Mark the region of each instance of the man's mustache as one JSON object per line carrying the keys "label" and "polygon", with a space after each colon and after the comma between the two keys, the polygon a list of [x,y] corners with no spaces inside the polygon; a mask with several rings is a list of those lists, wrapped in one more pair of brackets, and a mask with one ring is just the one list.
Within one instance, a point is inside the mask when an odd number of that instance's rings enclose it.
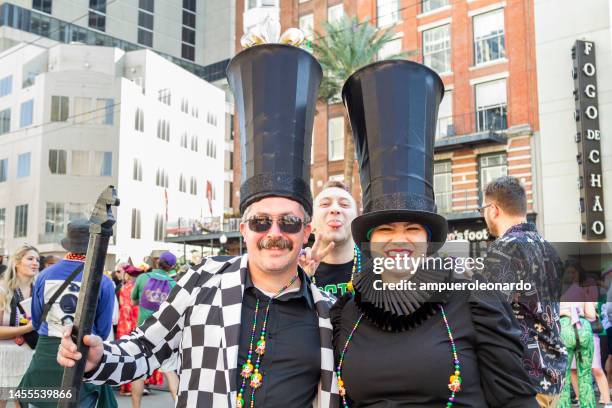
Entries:
{"label": "man's mustache", "polygon": [[293,250],[293,243],[289,240],[282,237],[276,237],[274,238],[264,238],[258,242],[258,249],[270,249],[274,248],[281,249],[286,249]]}

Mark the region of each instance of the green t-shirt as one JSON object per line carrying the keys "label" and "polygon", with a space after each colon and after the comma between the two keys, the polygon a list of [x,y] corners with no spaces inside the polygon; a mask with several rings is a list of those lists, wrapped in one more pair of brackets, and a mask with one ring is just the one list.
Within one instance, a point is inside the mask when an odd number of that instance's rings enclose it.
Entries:
{"label": "green t-shirt", "polygon": [[138,325],[141,325],[146,319],[152,315],[155,311],[144,308],[140,303],[144,288],[147,282],[151,278],[155,278],[159,280],[165,280],[169,281],[170,289],[172,289],[177,283],[164,271],[160,269],[153,269],[152,271],[140,275],[136,280],[131,295],[131,299],[135,300],[139,302]]}

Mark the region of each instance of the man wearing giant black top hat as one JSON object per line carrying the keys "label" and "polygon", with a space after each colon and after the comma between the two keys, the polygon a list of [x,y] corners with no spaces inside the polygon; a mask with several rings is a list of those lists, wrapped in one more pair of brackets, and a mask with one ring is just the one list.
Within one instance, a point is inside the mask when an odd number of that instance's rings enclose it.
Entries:
{"label": "man wearing giant black top hat", "polygon": [[[243,50],[228,65],[228,78],[235,95],[240,124],[242,171],[240,206],[243,218],[240,227],[249,255],[233,257],[212,257],[188,272],[177,284],[159,310],[130,335],[114,342],[104,343],[93,337],[85,339],[91,345],[86,370],[86,382],[120,384],[148,375],[174,353],[179,352],[180,381],[176,406],[182,407],[312,407],[329,408],[338,406],[337,384],[333,364],[332,335],[329,315],[332,299],[316,288],[298,266],[299,251],[309,236],[312,199],[309,189],[310,147],[316,97],[322,74],[321,66],[309,53],[291,45],[263,44]],[[68,336],[64,336],[57,361],[69,367],[78,356]]]}
{"label": "man wearing giant black top hat", "polygon": [[420,283],[450,283],[454,278],[451,270],[396,265],[375,273],[375,258],[386,259],[406,256],[413,259],[434,256],[446,239],[447,225],[445,218],[436,213],[432,182],[434,136],[438,107],[444,92],[443,83],[437,74],[425,66],[409,61],[381,61],[358,70],[345,83],[342,94],[350,119],[359,165],[365,212],[352,222],[353,238],[362,250],[361,271],[356,273],[352,282],[354,294],[342,297],[332,309],[333,339],[339,390],[343,407],[412,407],[427,408],[456,407],[537,407],[534,391],[522,366],[518,327],[508,306],[498,301],[494,293],[482,297],[466,292],[446,292],[439,294],[420,289]]}

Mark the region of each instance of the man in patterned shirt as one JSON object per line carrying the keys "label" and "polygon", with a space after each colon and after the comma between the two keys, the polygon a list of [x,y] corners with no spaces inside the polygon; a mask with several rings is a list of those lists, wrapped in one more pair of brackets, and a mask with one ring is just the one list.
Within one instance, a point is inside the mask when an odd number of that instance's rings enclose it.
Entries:
{"label": "man in patterned shirt", "polygon": [[507,299],[512,301],[512,308],[522,330],[521,340],[524,345],[523,364],[538,393],[537,400],[541,407],[554,407],[561,393],[567,360],[567,353],[560,337],[559,314],[560,285],[563,266],[559,257],[551,245],[540,236],[534,225],[526,220],[527,203],[525,190],[516,178],[505,176],[493,181],[486,187],[483,206],[479,209],[483,214],[491,235],[498,238],[491,244],[487,253],[483,275],[491,282],[509,283],[523,281],[531,284],[532,290],[522,293],[505,293]]}
{"label": "man in patterned shirt", "polygon": [[[97,336],[85,336],[84,343],[90,346],[85,369],[85,382],[122,384],[147,375],[178,352],[180,380],[176,407],[245,407],[265,408],[298,407],[335,408],[339,404],[332,346],[332,328],[328,313],[334,299],[319,290],[298,266],[298,256],[311,231],[312,201],[310,190],[310,147],[317,92],[322,75],[321,67],[311,54],[296,47],[276,44],[264,44],[249,48],[236,55],[228,67],[228,80],[234,92],[240,121],[242,172],[243,183],[240,190],[241,230],[249,255],[230,257],[212,257],[189,271],[172,290],[166,302],[134,332],[114,342],[103,343]],[[67,332],[59,348],[58,363],[70,367],[81,357]]]}

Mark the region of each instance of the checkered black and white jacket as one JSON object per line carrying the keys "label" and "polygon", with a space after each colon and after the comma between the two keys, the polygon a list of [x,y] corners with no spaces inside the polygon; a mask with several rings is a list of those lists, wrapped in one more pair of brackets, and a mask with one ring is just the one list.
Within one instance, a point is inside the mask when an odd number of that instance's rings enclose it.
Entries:
{"label": "checkered black and white jacket", "polygon": [[[190,270],[177,284],[159,310],[132,333],[118,340],[104,343],[104,353],[100,364],[84,381],[96,384],[120,384],[129,382],[149,375],[174,353],[178,351],[180,382],[176,407],[236,407],[238,352],[241,324],[241,308],[247,270],[247,255],[240,257],[211,257],[196,270]],[[322,292],[315,285],[309,284],[318,316],[321,345],[321,374],[317,396],[313,403],[313,408],[329,408],[338,406],[338,392],[332,345],[332,328],[329,316],[329,310],[334,302],[333,298]]]}

